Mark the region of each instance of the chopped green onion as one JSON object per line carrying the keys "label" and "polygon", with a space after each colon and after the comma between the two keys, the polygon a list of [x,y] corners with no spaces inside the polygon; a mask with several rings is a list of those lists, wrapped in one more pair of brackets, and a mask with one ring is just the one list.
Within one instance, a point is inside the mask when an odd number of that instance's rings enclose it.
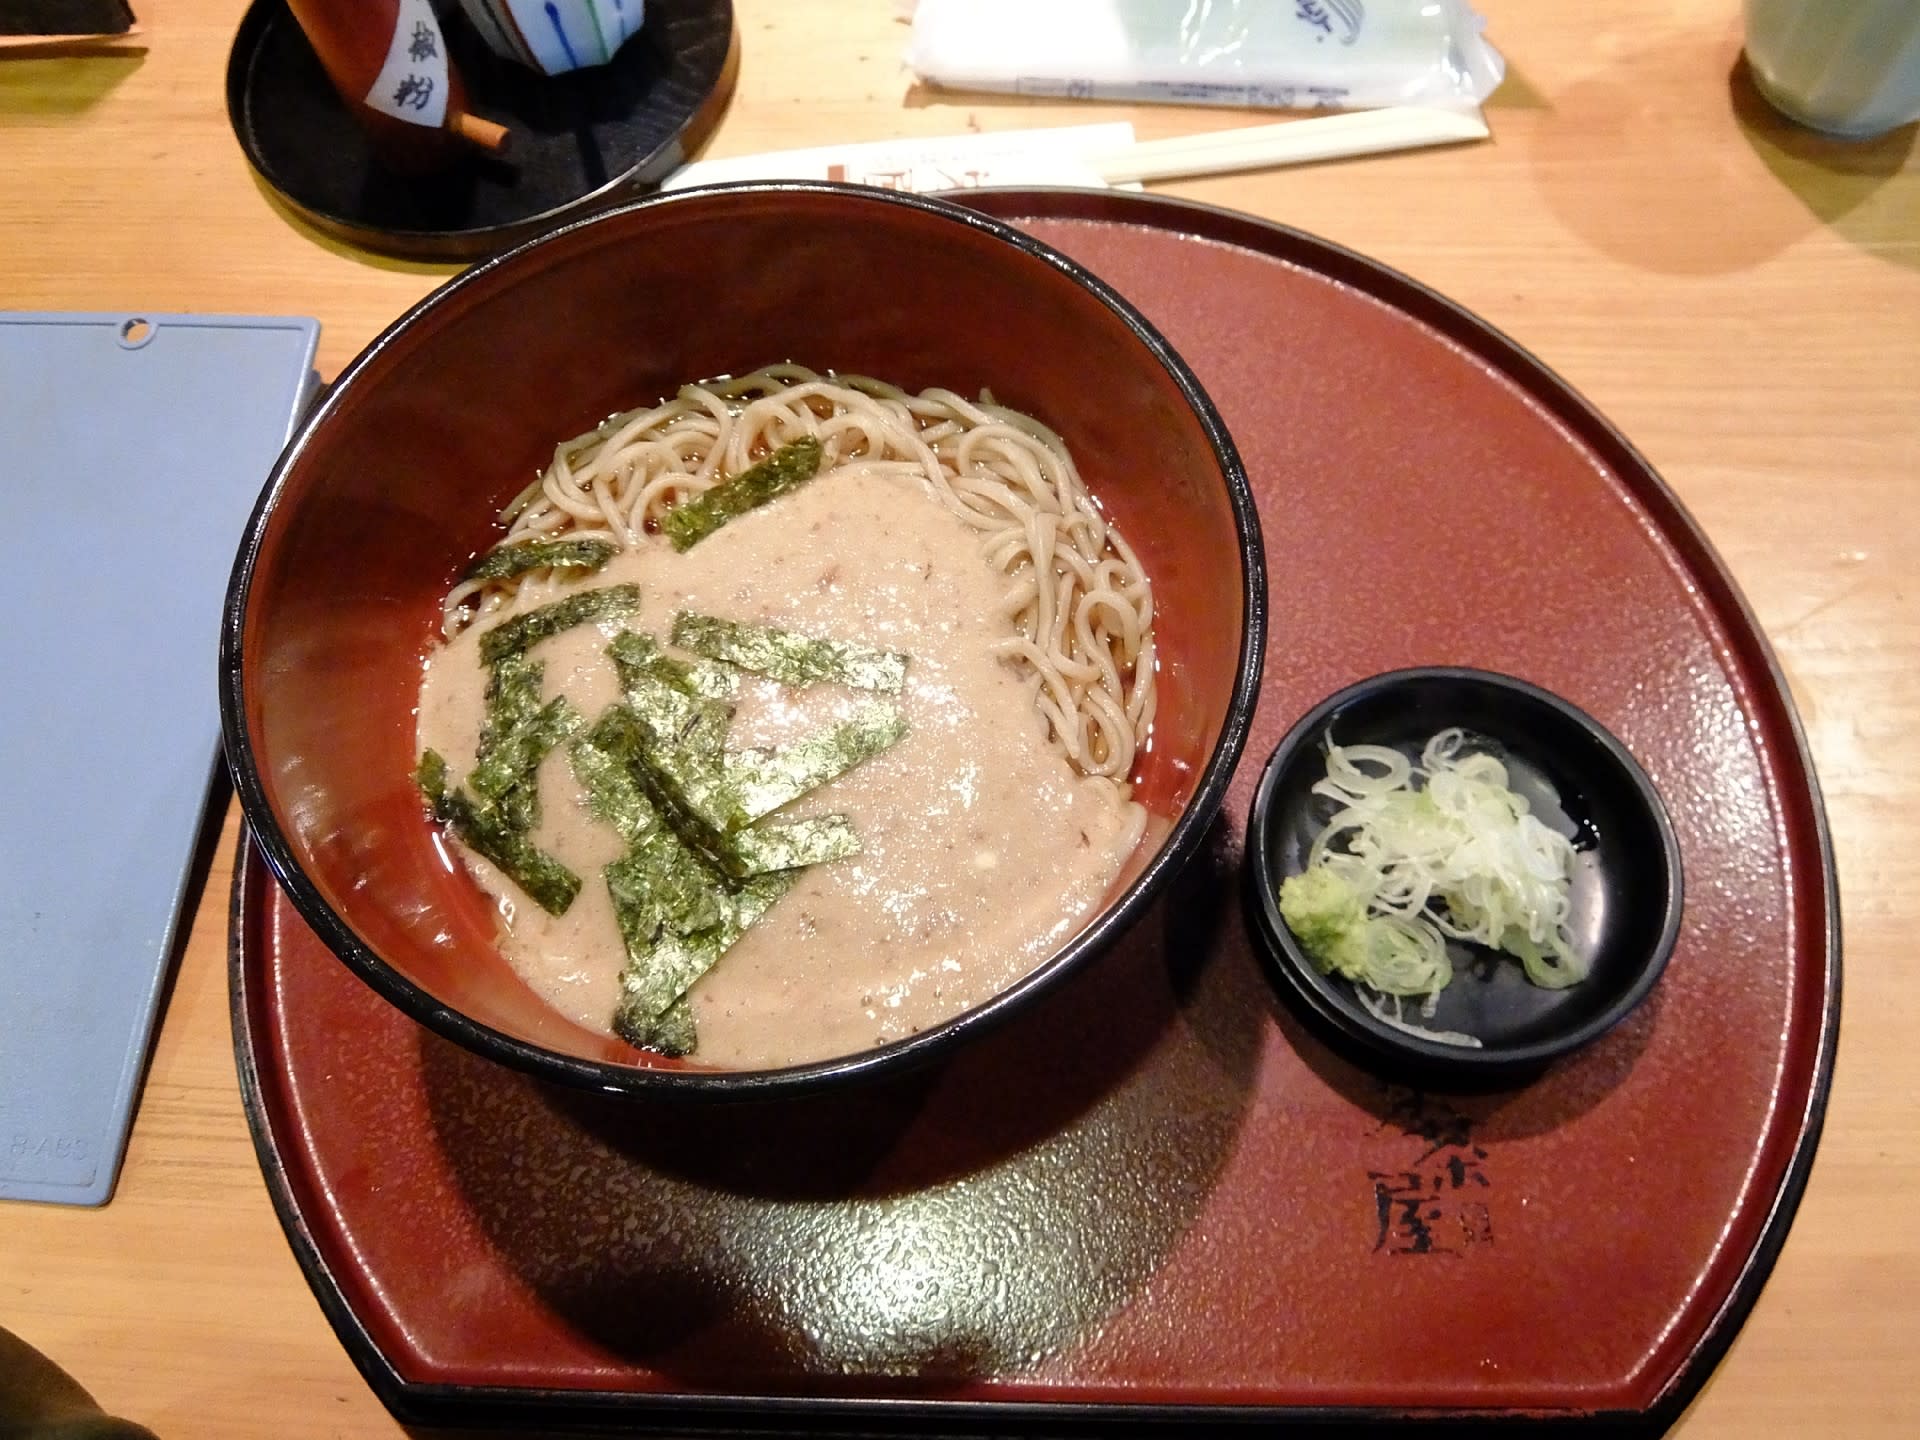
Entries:
{"label": "chopped green onion", "polygon": [[[1445,940],[1463,939],[1515,956],[1533,984],[1553,989],[1579,982],[1588,971],[1568,928],[1574,845],[1531,813],[1528,801],[1509,787],[1506,767],[1492,755],[1467,751],[1463,730],[1442,730],[1426,743],[1418,767],[1393,748],[1371,745],[1327,746],[1327,776],[1312,787],[1338,807],[1310,848],[1306,870],[1283,881],[1278,898],[1283,919],[1322,972],[1341,975],[1396,1004],[1402,998],[1423,998],[1426,1017],[1453,975]],[[1467,1044],[1470,1038],[1433,1033],[1434,1037]]]}

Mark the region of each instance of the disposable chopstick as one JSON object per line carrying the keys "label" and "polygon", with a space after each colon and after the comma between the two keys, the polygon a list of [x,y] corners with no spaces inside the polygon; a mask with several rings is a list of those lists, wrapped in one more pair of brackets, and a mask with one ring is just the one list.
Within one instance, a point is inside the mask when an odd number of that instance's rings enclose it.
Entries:
{"label": "disposable chopstick", "polygon": [[1479,112],[1420,107],[1397,107],[1332,115],[1138,143],[1119,150],[1088,155],[1089,165],[1111,185],[1281,166],[1484,139],[1491,133]]}

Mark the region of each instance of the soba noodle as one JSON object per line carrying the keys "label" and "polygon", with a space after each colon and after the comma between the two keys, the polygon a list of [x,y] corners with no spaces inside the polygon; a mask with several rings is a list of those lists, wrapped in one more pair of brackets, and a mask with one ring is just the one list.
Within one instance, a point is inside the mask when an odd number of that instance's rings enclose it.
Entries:
{"label": "soba noodle", "polygon": [[[1078,771],[1124,787],[1155,708],[1152,588],[1134,553],[1091,498],[1059,436],[1038,421],[982,398],[977,402],[940,388],[913,395],[887,383],[859,376],[824,377],[797,365],[775,365],[735,379],[690,385],[664,404],[621,414],[557,447],[550,467],[507,508],[508,542],[561,536],[605,538],[627,550],[642,546],[668,510],[796,439],[817,436],[826,451],[821,473],[853,469],[921,486],[979,534],[984,555],[1008,580],[1002,606],[1015,631],[996,650],[1027,676],[1053,742]],[[445,597],[444,630],[448,637],[507,602],[519,578],[461,583]]]}

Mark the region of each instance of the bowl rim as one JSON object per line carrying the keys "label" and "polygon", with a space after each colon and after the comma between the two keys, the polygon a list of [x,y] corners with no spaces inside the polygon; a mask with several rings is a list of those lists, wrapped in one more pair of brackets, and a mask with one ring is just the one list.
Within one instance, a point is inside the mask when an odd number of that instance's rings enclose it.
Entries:
{"label": "bowl rim", "polygon": [[[1248,814],[1245,874],[1259,945],[1271,970],[1322,1021],[1352,1043],[1401,1063],[1413,1062],[1426,1073],[1485,1078],[1540,1069],[1594,1041],[1621,1022],[1644,1001],[1662,975],[1677,943],[1685,901],[1681,850],[1667,807],[1645,769],[1618,738],[1580,707],[1541,686],[1504,672],[1463,666],[1413,666],[1380,673],[1350,684],[1319,702],[1289,729],[1266,759]],[[1275,793],[1299,754],[1341,709],[1384,692],[1431,680],[1473,683],[1558,713],[1590,737],[1635,796],[1657,832],[1666,896],[1659,933],[1628,984],[1612,1002],[1577,1025],[1528,1044],[1471,1048],[1425,1040],[1384,1025],[1341,995],[1334,982],[1313,964],[1280,914],[1275,874]]]}
{"label": "bowl rim", "polygon": [[[783,1098],[921,1065],[1004,1020],[1029,999],[1105,949],[1139,919],[1198,848],[1221,806],[1250,730],[1266,650],[1267,586],[1262,529],[1245,467],[1218,409],[1188,365],[1144,315],[1097,276],[1053,247],[991,216],[928,196],[828,181],[743,181],[655,194],[575,219],[467,268],[413,303],[353,358],[301,421],[271,469],[243,531],[222,609],[219,654],[219,703],[224,751],[248,828],[268,867],[301,916],[328,948],[377,992],[417,1023],[498,1063],[568,1087],[611,1094],[746,1099]],[[1241,642],[1222,729],[1190,795],[1156,853],[1122,893],[1039,966],[971,1009],[909,1037],[855,1054],[771,1069],[727,1070],[631,1065],[569,1055],[501,1031],[451,1008],[389,964],[339,916],[302,871],[273,807],[257,763],[246,718],[246,618],[260,552],[292,472],[358,380],[400,337],[427,316],[538,250],[587,229],[617,224],[656,208],[685,208],[727,196],[824,196],[912,210],[990,237],[1044,263],[1108,308],[1167,374],[1201,427],[1224,483],[1238,543],[1243,609]]]}

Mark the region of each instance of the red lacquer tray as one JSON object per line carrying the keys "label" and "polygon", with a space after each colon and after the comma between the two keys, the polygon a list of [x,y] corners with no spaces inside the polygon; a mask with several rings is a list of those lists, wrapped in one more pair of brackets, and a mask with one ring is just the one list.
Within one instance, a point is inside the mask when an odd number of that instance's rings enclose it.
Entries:
{"label": "red lacquer tray", "polygon": [[[421,1031],[349,973],[305,927],[250,851],[237,870],[233,930],[236,1035],[249,1112],[276,1205],[322,1305],[380,1396],[404,1419],[735,1431],[998,1433],[1261,1420],[1423,1422],[1659,1432],[1700,1386],[1752,1303],[1787,1230],[1817,1139],[1839,1010],[1837,916],[1829,847],[1807,751],[1766,645],[1727,574],[1664,485],[1620,437],[1539,363],[1444,300],[1338,247],[1225,212],[1130,195],[1007,191],[973,200],[1080,259],[1137,304],[1194,366],[1239,443],[1261,507],[1270,569],[1271,642],[1253,738],[1211,841],[1174,892],[1114,951],[948,1065],[848,1097],[735,1108],[610,1101],[544,1087]],[[1466,664],[1522,675],[1583,706],[1633,749],[1664,794],[1685,854],[1686,919],[1665,980],[1626,1025],[1529,1086],[1471,1096],[1420,1094],[1381,1082],[1330,1054],[1278,1001],[1250,947],[1240,904],[1241,831],[1260,760],[1292,721],[1329,692],[1373,672],[1414,664]]]}

